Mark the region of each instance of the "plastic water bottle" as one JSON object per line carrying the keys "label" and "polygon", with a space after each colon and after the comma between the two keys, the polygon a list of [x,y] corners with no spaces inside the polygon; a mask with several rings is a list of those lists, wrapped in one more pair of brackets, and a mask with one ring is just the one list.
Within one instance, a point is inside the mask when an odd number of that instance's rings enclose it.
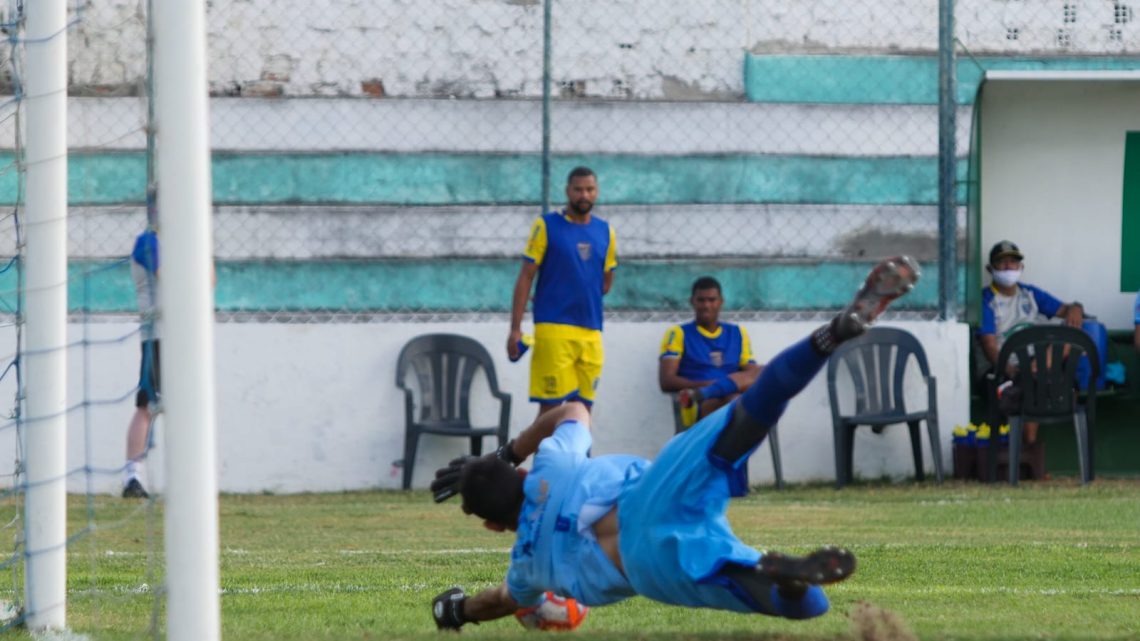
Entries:
{"label": "plastic water bottle", "polygon": [[953,428],[952,435],[952,443],[956,446],[966,445],[968,443],[969,431],[966,426],[957,425]]}
{"label": "plastic water bottle", "polygon": [[991,436],[991,427],[986,423],[982,423],[977,429],[975,440],[975,444],[979,447],[987,447],[989,444]]}
{"label": "plastic water bottle", "polygon": [[533,335],[527,334],[523,334],[517,344],[518,348],[518,356],[514,358],[509,358],[511,362],[518,362],[534,343],[534,339]]}

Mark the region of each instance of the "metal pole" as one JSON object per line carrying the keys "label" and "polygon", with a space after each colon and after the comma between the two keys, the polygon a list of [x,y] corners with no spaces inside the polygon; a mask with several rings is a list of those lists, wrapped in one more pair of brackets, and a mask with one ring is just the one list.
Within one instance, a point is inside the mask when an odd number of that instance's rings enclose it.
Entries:
{"label": "metal pole", "polygon": [[953,320],[957,318],[957,206],[955,193],[957,170],[956,147],[956,58],[954,44],[954,0],[939,0],[940,31],[939,36],[939,295],[940,319]]}
{"label": "metal pole", "polygon": [[28,483],[26,509],[26,565],[25,588],[27,622],[30,629],[64,628],[66,620],[66,390],[67,255],[67,80],[66,1],[46,0],[26,4],[26,85],[27,143],[25,150],[27,197],[25,299],[27,303],[25,357],[26,375],[26,478]]}
{"label": "metal pole", "polygon": [[156,118],[159,139],[157,165],[161,260],[159,300],[163,323],[162,366],[165,457],[168,480],[165,496],[165,531],[167,606],[167,638],[176,641],[215,641],[220,638],[218,551],[218,506],[216,468],[216,402],[214,380],[214,360],[210,162],[204,0],[154,3]]}
{"label": "metal pole", "polygon": [[551,207],[550,194],[551,159],[551,82],[552,10],[553,0],[544,0],[543,86],[542,129],[542,214],[549,212]]}
{"label": "metal pole", "polygon": [[158,222],[156,218],[156,203],[152,201],[156,195],[155,157],[156,153],[154,59],[154,0],[147,0],[146,54],[147,66],[145,93],[147,100],[146,142],[147,146],[147,184],[146,201],[147,225],[151,228],[156,228]]}

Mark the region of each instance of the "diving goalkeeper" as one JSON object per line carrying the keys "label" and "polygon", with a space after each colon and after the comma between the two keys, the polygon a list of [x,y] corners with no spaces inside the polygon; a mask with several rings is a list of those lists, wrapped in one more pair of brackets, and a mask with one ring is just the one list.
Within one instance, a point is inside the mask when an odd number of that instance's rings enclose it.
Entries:
{"label": "diving goalkeeper", "polygon": [[[489,529],[516,532],[507,576],[503,583],[468,597],[461,588],[452,588],[433,599],[433,616],[440,629],[459,629],[466,623],[496,619],[539,603],[547,590],[590,606],[606,605],[637,595],[672,604],[803,619],[821,616],[830,606],[820,586],[845,580],[856,568],[855,556],[843,549],[827,546],[802,557],[755,550],[736,539],[725,516],[729,499],[747,493],[745,465],[782,414],[788,402],[810,382],[839,343],[862,334],[891,301],[911,290],[920,273],[914,260],[904,256],[885,260],[873,268],[854,300],[835,319],[777,355],[743,396],[699,421],[693,428],[672,438],[653,463],[632,455],[609,455],[590,458],[590,414],[582,403],[570,402],[544,415],[496,453],[481,457],[463,457],[438,471],[432,489],[437,503],[460,493],[464,512],[478,516]],[[536,453],[530,473],[514,468],[531,453]]]}

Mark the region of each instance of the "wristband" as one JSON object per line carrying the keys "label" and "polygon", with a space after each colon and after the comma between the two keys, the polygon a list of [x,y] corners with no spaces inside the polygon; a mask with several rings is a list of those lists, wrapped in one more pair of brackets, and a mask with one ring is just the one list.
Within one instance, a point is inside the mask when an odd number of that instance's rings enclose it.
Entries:
{"label": "wristband", "polygon": [[500,459],[516,467],[524,461],[525,457],[522,458],[518,457],[514,451],[513,447],[515,440],[511,439],[504,445],[499,447],[496,451],[496,456]]}
{"label": "wristband", "polygon": [[731,378],[725,376],[718,379],[709,385],[700,389],[701,394],[705,399],[720,398],[731,394],[737,392],[737,385]]}

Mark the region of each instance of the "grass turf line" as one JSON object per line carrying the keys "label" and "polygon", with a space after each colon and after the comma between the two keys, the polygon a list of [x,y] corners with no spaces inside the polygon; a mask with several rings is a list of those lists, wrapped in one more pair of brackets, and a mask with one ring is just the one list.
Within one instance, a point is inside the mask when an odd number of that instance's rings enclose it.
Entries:
{"label": "grass turf line", "polygon": [[[847,545],[859,558],[859,570],[849,581],[828,588],[833,610],[820,619],[804,622],[666,606],[641,598],[594,610],[574,638],[597,640],[662,639],[685,640],[866,640],[1140,639],[1140,482],[1102,480],[1085,489],[1067,481],[1025,484],[1016,489],[968,484],[857,484],[838,492],[827,487],[797,487],[781,492],[762,490],[734,503],[729,516],[742,540],[757,547],[801,553],[821,544]],[[222,496],[220,503],[223,638],[230,640],[303,640],[439,639],[428,610],[431,597],[455,584],[471,592],[497,584],[504,575],[511,538],[484,530],[474,517],[465,517],[454,503],[434,506],[425,492],[355,492],[342,494]],[[146,537],[162,537],[161,531],[147,532],[145,518],[129,517],[138,505],[111,497],[95,497],[96,521],[115,524],[79,540],[69,553],[68,628],[96,640],[145,639],[155,597],[153,566],[148,576]],[[513,638],[530,634],[511,619],[464,628],[464,638]],[[81,526],[88,512],[83,497],[71,497],[71,531]],[[161,514],[152,520],[161,529]]]}

